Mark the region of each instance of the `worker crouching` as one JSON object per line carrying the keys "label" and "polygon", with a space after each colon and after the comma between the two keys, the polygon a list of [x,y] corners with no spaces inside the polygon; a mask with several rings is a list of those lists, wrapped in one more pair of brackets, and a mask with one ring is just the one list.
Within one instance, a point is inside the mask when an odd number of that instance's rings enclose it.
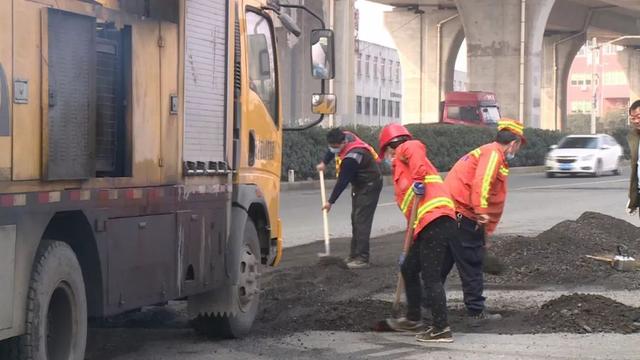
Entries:
{"label": "worker crouching", "polygon": [[[453,342],[452,334],[449,326],[446,296],[440,274],[450,238],[458,233],[455,218],[455,206],[437,170],[427,158],[425,144],[413,139],[409,131],[401,124],[390,124],[383,129],[380,135],[380,151],[391,164],[393,175],[396,202],[407,219],[409,226],[413,226],[413,241],[406,256],[400,258],[401,273],[404,280],[408,310],[405,317],[398,319],[388,319],[388,325],[396,331],[419,332],[416,337],[419,342]],[[423,289],[431,305],[433,325],[424,331],[421,313],[421,301]],[[415,219],[411,224],[411,216],[413,205],[417,204]],[[419,201],[414,202],[414,197],[420,197]]]}
{"label": "worker crouching", "polygon": [[477,326],[487,320],[497,320],[501,318],[500,314],[492,314],[485,310],[485,298],[483,294],[483,267],[487,237],[493,233],[501,218],[506,200],[509,169],[508,160],[516,154],[525,140],[522,123],[509,119],[501,119],[495,141],[475,149],[461,158],[448,173],[445,183],[456,205],[456,211],[460,229],[459,235],[450,242],[444,264],[442,276],[444,283],[455,262],[461,279],[464,296],[464,302],[468,312],[470,325]]}

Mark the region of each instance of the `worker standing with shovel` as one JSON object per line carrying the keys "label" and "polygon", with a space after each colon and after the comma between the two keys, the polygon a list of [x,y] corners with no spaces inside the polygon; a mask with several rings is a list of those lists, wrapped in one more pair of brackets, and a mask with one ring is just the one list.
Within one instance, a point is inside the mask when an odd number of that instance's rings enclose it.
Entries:
{"label": "worker standing with shovel", "polygon": [[[399,260],[404,281],[408,308],[406,317],[387,320],[388,326],[397,331],[418,332],[416,339],[422,342],[453,342],[453,337],[449,325],[445,291],[440,276],[449,237],[457,235],[454,204],[437,170],[427,158],[425,144],[413,139],[409,131],[401,124],[391,124],[383,128],[380,135],[380,151],[385,157],[385,161],[390,161],[392,166],[396,201],[409,223],[409,227],[413,227],[413,241],[406,256],[402,255]],[[420,280],[421,275],[427,299],[432,305],[433,325],[424,332],[421,314],[421,302],[423,287]],[[415,221],[411,216],[415,212]],[[413,201],[418,196],[420,201]]]}
{"label": "worker standing with shovel", "polygon": [[350,183],[352,188],[352,211],[351,215],[352,227],[352,234],[350,254],[345,261],[348,268],[353,269],[365,268],[369,266],[369,243],[373,219],[383,185],[378,156],[374,149],[351,132],[344,131],[339,128],[334,128],[327,133],[327,140],[329,148],[324,158],[317,166],[318,171],[323,172],[327,163],[335,158],[338,178],[333,190],[328,200],[323,206],[322,210],[328,212],[344,190]]}

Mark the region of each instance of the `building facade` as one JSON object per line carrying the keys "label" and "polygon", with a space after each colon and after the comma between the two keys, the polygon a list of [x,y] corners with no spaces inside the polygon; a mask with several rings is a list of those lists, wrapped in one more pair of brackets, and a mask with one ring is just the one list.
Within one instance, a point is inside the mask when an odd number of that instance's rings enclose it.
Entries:
{"label": "building facade", "polygon": [[468,75],[466,71],[456,70],[454,72],[454,76],[453,91],[468,91],[469,86],[468,85]]}
{"label": "building facade", "polygon": [[608,112],[626,110],[629,104],[630,94],[629,84],[624,69],[618,59],[618,52],[622,51],[623,47],[604,43],[596,47],[586,44],[581,48],[573,62],[569,76],[567,95],[567,109],[569,114],[590,114],[595,110],[597,117],[604,117]]}
{"label": "building facade", "polygon": [[401,122],[402,111],[401,107],[402,99],[402,75],[399,57],[396,49],[391,48],[360,40],[356,40],[355,79],[355,125],[380,126],[395,122]]}

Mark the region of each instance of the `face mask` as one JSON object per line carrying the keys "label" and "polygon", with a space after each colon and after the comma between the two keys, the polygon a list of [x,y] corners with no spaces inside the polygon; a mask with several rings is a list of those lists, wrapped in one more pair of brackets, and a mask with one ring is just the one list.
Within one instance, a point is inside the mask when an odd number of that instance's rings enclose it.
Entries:
{"label": "face mask", "polygon": [[509,153],[506,154],[506,159],[509,160],[513,160],[515,158],[515,154]]}
{"label": "face mask", "polygon": [[333,153],[334,154],[339,154],[341,150],[341,148],[338,148],[328,147],[329,151]]}
{"label": "face mask", "polygon": [[392,165],[393,160],[389,158],[385,158],[384,161],[385,164],[389,167],[393,166]]}

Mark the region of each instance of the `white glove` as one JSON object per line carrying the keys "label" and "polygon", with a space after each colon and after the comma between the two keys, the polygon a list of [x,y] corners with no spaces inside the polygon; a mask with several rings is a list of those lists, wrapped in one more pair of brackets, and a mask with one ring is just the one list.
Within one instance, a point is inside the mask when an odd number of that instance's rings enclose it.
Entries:
{"label": "white glove", "polygon": [[637,212],[638,208],[631,208],[629,207],[630,203],[630,200],[628,200],[626,208],[626,211],[629,215],[633,215]]}

